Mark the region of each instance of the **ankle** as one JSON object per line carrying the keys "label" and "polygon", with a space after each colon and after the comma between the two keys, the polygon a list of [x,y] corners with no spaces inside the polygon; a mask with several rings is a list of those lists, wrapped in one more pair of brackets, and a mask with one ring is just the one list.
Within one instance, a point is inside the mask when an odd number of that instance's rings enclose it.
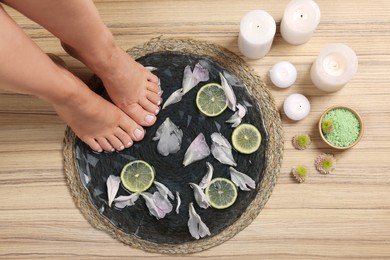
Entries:
{"label": "ankle", "polygon": [[97,74],[104,73],[111,69],[114,60],[116,59],[119,47],[117,45],[111,33],[108,31],[102,33],[98,38],[93,41],[91,41],[86,44],[82,43],[75,45],[70,44],[62,42],[64,49],[70,54],[84,63],[90,69]]}

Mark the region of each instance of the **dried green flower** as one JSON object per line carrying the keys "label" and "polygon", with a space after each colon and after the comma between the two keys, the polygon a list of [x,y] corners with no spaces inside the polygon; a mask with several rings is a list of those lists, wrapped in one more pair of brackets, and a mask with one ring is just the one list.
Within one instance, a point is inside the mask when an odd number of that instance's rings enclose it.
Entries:
{"label": "dried green flower", "polygon": [[319,173],[324,174],[328,174],[335,170],[336,165],[336,161],[335,157],[331,154],[327,154],[323,153],[324,154],[321,154],[316,158],[314,163],[316,168]]}
{"label": "dried green flower", "polygon": [[322,131],[324,134],[328,134],[332,133],[334,129],[334,125],[332,120],[328,118],[329,119],[326,119],[322,120],[321,127]]}
{"label": "dried green flower", "polygon": [[305,133],[295,135],[292,139],[292,143],[294,147],[295,148],[299,150],[303,150],[307,148],[308,148],[311,143],[311,139],[309,135]]}
{"label": "dried green flower", "polygon": [[299,183],[305,182],[304,181],[308,174],[308,170],[306,166],[300,166],[292,168],[292,174]]}

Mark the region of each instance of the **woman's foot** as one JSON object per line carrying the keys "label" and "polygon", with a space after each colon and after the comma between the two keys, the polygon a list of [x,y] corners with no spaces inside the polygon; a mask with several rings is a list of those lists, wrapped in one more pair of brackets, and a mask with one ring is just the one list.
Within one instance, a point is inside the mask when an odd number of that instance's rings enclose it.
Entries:
{"label": "woman's foot", "polygon": [[160,110],[161,98],[161,91],[159,85],[159,79],[144,67],[129,56],[126,52],[121,49],[112,41],[107,47],[102,46],[101,49],[105,52],[102,56],[95,52],[89,51],[79,51],[62,42],[62,45],[65,51],[75,58],[81,61],[97,74],[102,81],[112,101],[123,111],[136,122],[140,125],[145,126],[150,126],[154,124],[156,120],[156,116]]}
{"label": "woman's foot", "polygon": [[68,93],[73,93],[59,102],[51,102],[58,115],[70,126],[77,136],[93,149],[98,152],[107,151],[111,152],[117,150],[119,151],[132,146],[133,142],[141,140],[144,136],[144,132],[143,128],[130,118],[121,110],[89,89],[83,82],[68,71],[62,65],[61,60],[58,56],[49,55],[50,58],[57,64],[61,74],[64,76],[64,84],[68,84],[69,88],[75,90]]}

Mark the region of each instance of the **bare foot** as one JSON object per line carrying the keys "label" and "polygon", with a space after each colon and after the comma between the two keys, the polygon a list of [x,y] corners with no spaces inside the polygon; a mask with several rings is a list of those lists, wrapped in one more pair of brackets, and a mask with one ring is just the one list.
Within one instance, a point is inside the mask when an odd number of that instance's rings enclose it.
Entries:
{"label": "bare foot", "polygon": [[62,43],[63,48],[72,56],[78,59],[84,63],[100,77],[111,99],[116,105],[136,122],[140,125],[145,126],[150,126],[154,124],[156,120],[156,116],[160,110],[159,106],[161,103],[161,91],[159,85],[159,79],[153,74],[129,56],[126,52],[121,49],[113,42],[109,48],[104,48],[109,50],[104,60],[93,53],[80,52],[65,43]]}
{"label": "bare foot", "polygon": [[[122,150],[131,146],[134,141],[138,141],[142,139],[144,134],[143,128],[126,115],[124,112],[89,89],[83,82],[61,66],[58,66],[64,78],[64,84],[67,83],[70,88],[74,88],[73,94],[61,102],[51,102],[58,115],[69,125],[79,138],[87,144],[94,150],[98,152],[104,151],[109,151]],[[50,56],[58,65],[62,65],[51,56]]]}

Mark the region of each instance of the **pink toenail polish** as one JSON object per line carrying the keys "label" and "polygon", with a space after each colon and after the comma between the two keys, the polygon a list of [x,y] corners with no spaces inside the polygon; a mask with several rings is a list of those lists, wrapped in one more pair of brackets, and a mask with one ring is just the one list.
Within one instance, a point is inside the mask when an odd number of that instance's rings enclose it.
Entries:
{"label": "pink toenail polish", "polygon": [[131,141],[127,143],[126,148],[128,148],[132,146],[133,144],[133,142]]}
{"label": "pink toenail polish", "polygon": [[160,112],[160,108],[156,109],[155,113],[156,115]]}
{"label": "pink toenail polish", "polygon": [[124,148],[126,147],[122,146],[117,150],[120,151],[124,150]]}
{"label": "pink toenail polish", "polygon": [[115,150],[115,148],[113,148],[112,147],[111,152],[114,152]]}
{"label": "pink toenail polish", "polygon": [[162,102],[162,99],[160,99],[157,103],[158,106],[160,106]]}
{"label": "pink toenail polish", "polygon": [[150,123],[154,120],[155,116],[151,115],[147,115],[145,118],[145,121],[148,123]]}
{"label": "pink toenail polish", "polygon": [[137,128],[134,132],[134,136],[138,139],[142,136],[142,131],[138,129]]}

